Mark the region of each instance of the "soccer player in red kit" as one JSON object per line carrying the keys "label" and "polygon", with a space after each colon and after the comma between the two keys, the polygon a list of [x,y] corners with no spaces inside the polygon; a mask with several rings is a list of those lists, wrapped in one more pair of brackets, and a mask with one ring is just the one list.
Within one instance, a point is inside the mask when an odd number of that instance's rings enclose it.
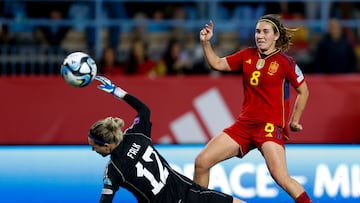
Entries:
{"label": "soccer player in red kit", "polygon": [[[211,68],[218,71],[242,71],[244,94],[244,101],[241,113],[233,124],[227,127],[210,141],[197,157],[195,163],[194,181],[201,185],[207,187],[209,182],[209,172],[211,167],[222,161],[236,156],[243,157],[251,150],[257,148],[263,156],[270,173],[277,184],[282,188],[298,203],[308,203],[312,202],[302,185],[289,176],[286,163],[285,142],[288,138],[288,124],[292,131],[302,131],[302,126],[299,122],[307,101],[309,92],[302,72],[293,58],[285,54],[291,44],[291,38],[296,30],[285,27],[277,15],[264,15],[256,23],[255,37],[256,47],[252,48],[246,48],[228,56],[220,57],[215,53],[211,45],[210,40],[213,35],[214,24],[211,20],[200,32],[200,40],[206,60]],[[292,113],[289,106],[290,91],[290,86],[296,89],[297,95]]]}

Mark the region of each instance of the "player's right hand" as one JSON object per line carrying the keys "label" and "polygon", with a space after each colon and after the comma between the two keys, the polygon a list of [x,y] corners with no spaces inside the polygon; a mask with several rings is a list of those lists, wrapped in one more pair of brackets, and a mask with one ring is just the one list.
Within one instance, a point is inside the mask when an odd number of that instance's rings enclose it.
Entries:
{"label": "player's right hand", "polygon": [[303,128],[301,124],[297,123],[291,123],[290,126],[291,131],[296,132],[301,131]]}

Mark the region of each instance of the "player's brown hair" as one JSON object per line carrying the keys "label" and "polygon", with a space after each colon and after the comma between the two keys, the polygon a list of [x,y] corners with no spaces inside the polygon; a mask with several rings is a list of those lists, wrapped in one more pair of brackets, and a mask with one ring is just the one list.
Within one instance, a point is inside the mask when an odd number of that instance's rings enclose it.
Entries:
{"label": "player's brown hair", "polygon": [[111,117],[107,117],[96,122],[90,127],[90,134],[94,136],[98,139],[106,143],[112,143],[119,144],[123,139],[123,133],[121,129],[125,125],[124,120],[116,117],[115,118]]}
{"label": "player's brown hair", "polygon": [[271,23],[274,31],[274,33],[280,32],[280,36],[276,43],[276,47],[282,50],[283,51],[287,51],[290,47],[292,44],[291,40],[294,35],[294,33],[299,29],[295,28],[290,28],[283,25],[281,21],[281,16],[273,14],[268,14],[263,16],[256,22],[260,22],[263,21]]}

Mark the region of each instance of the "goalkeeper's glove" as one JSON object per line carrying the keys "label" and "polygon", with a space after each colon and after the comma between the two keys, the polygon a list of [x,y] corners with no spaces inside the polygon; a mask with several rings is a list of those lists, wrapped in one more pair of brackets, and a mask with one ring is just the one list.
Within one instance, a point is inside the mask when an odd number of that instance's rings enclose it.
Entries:
{"label": "goalkeeper's glove", "polygon": [[95,79],[101,82],[102,84],[98,86],[98,89],[102,90],[108,93],[112,94],[116,97],[121,99],[122,98],[128,93],[122,89],[123,88],[118,87],[111,82],[111,80],[110,80],[105,77],[97,75],[96,77],[95,75]]}

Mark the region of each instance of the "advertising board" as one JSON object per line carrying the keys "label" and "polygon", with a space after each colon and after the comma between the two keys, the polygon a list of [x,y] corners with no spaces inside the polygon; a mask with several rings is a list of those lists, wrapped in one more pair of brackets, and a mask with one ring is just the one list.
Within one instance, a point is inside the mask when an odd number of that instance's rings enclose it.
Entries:
{"label": "advertising board", "polygon": [[[98,202],[101,192],[103,171],[109,157],[104,158],[92,151],[90,146],[0,146],[0,191],[1,201],[17,203],[24,202],[50,203],[63,202]],[[286,146],[289,173],[303,185],[313,199],[314,203],[320,202],[324,203],[331,202],[351,203],[360,202],[360,145],[299,145],[291,144]],[[292,202],[291,198],[274,183],[258,150],[254,150],[242,159],[234,158],[221,163],[212,168],[209,187],[224,192],[253,203],[282,202]],[[193,174],[193,164],[196,156],[204,146],[200,145],[155,145],[159,151],[177,171],[191,178]],[[137,202],[131,194],[124,189],[120,189],[116,195],[114,202],[124,202],[128,203]]]}

